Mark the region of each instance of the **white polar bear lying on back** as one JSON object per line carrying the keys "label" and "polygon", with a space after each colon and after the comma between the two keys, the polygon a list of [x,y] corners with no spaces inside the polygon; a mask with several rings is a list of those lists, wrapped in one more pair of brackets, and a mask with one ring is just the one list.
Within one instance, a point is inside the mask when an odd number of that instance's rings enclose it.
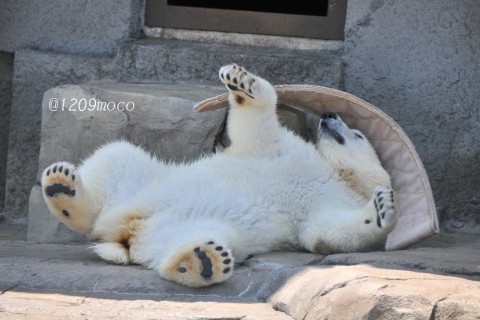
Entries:
{"label": "white polar bear lying on back", "polygon": [[240,262],[250,255],[276,250],[305,250],[316,253],[346,252],[364,250],[383,241],[396,222],[390,178],[381,165],[371,145],[359,131],[348,128],[335,113],[325,113],[320,121],[318,142],[315,146],[304,141],[280,125],[276,113],[277,94],[271,84],[235,65],[221,67],[220,77],[230,92],[229,99],[231,106],[228,122],[228,133],[232,143],[225,151],[188,164],[175,165],[158,161],[139,148],[125,142],[111,143],[99,149],[78,168],[68,162],[58,162],[45,169],[42,178],[43,196],[52,213],[73,230],[88,234],[102,242],[92,247],[102,258],[118,263],[137,263],[156,269],[163,278],[196,288],[224,281],[232,275],[234,261]]}

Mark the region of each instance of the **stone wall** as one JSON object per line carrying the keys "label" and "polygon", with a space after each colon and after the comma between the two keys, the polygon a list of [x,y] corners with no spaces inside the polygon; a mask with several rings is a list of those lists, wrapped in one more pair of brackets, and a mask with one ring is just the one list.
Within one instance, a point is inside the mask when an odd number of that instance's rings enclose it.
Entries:
{"label": "stone wall", "polygon": [[[8,145],[8,154],[6,179],[0,174],[0,199],[3,205],[5,196],[5,216],[9,222],[26,223],[28,197],[31,187],[35,182],[36,167],[38,162],[42,94],[48,89],[61,84],[80,83],[94,79],[113,79],[109,65],[109,58],[115,55],[118,44],[139,37],[143,23],[144,1],[132,0],[105,1],[47,0],[33,2],[26,0],[7,0],[0,2],[0,20],[2,24],[0,31],[0,50],[15,55],[15,60],[10,61],[9,67],[15,70],[11,90],[2,91],[1,100],[6,101],[8,97],[12,97],[7,109],[10,115],[9,136],[0,130],[0,141],[8,140],[7,144],[1,143],[2,147]],[[0,171],[4,165],[0,156]]]}
{"label": "stone wall", "polygon": [[478,138],[480,134],[480,91],[478,87],[480,80],[480,7],[475,0],[450,1],[446,0],[430,1],[349,0],[344,58],[345,66],[345,89],[382,109],[396,120],[412,139],[426,167],[432,185],[437,207],[445,228],[452,231],[480,232],[480,145]]}
{"label": "stone wall", "polygon": [[9,52],[13,52],[21,48],[35,48],[43,50],[77,53],[102,54],[114,55],[118,44],[130,38],[135,38],[139,36],[143,22],[144,0],[130,0],[101,1],[91,0],[80,1],[72,0],[44,0],[40,1],[18,0],[2,0],[0,4],[0,20],[2,24],[0,31],[0,50]]}

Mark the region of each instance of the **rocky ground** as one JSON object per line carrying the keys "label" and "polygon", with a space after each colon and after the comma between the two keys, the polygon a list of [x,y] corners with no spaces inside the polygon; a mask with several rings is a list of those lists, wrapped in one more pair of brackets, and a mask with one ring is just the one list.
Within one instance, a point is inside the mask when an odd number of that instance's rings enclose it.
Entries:
{"label": "rocky ground", "polygon": [[109,264],[99,259],[84,245],[38,244],[24,240],[22,229],[4,225],[0,229],[0,319],[265,319],[480,319],[480,235],[440,234],[407,250],[398,251],[321,256],[305,253],[291,253],[281,252],[257,256],[237,267],[235,273],[226,283],[201,289],[186,288],[161,279],[154,271],[138,266],[121,266]]}

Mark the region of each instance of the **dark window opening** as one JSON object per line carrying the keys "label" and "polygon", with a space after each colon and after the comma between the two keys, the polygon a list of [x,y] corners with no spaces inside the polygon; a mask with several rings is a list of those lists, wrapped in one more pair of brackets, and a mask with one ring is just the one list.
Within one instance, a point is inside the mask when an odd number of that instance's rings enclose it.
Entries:
{"label": "dark window opening", "polygon": [[207,0],[146,0],[145,21],[146,26],[153,27],[241,33],[308,38],[330,40],[343,40],[347,5],[347,0],[321,0],[308,2],[303,0],[291,1],[279,1],[275,2],[264,0],[251,1]]}
{"label": "dark window opening", "polygon": [[290,1],[267,1],[269,0],[257,1],[248,0],[240,1],[210,0],[168,0],[167,3],[170,6],[179,6],[230,10],[238,10],[258,12],[263,12],[289,14],[319,16],[327,16],[328,8],[328,0],[320,0],[315,2],[302,0]]}

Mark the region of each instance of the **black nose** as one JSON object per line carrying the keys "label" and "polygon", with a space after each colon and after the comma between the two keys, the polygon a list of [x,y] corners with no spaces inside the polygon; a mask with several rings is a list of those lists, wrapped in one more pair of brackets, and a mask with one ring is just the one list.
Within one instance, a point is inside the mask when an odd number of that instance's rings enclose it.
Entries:
{"label": "black nose", "polygon": [[337,119],[337,114],[333,112],[324,112],[321,116],[322,119]]}

